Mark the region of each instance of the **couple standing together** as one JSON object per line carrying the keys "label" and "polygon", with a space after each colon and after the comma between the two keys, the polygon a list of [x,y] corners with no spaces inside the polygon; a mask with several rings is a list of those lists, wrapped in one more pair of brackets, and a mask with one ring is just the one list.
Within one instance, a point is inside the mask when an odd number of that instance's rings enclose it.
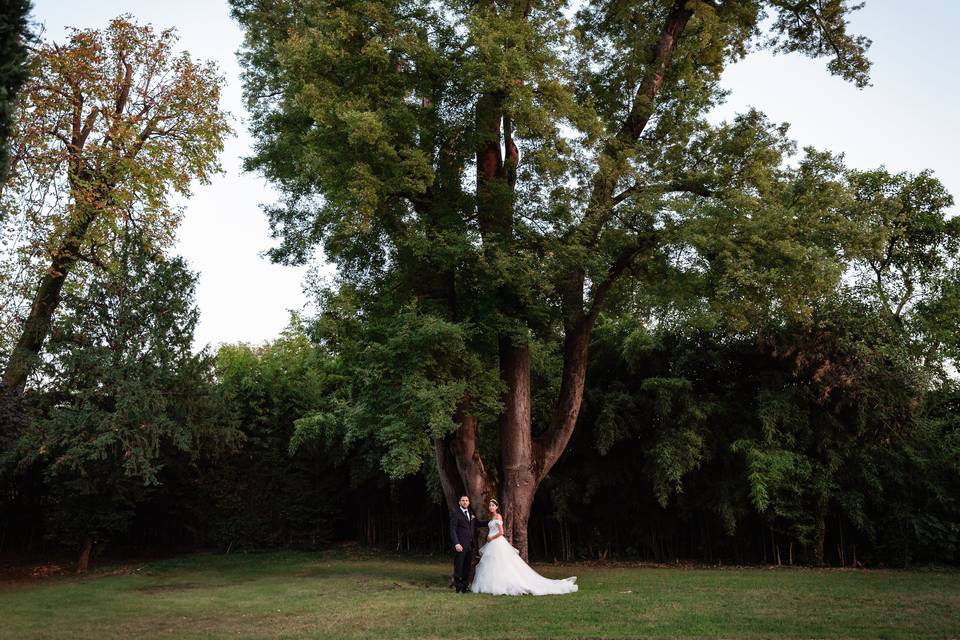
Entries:
{"label": "couple standing together", "polygon": [[489,520],[479,520],[470,509],[470,500],[468,496],[462,496],[459,501],[459,508],[452,512],[450,518],[450,533],[456,555],[454,559],[454,580],[457,593],[467,593],[471,564],[475,529],[487,527],[489,532],[485,544],[479,549],[480,557],[470,589],[473,593],[484,593],[498,595],[519,595],[523,594],[540,595],[571,593],[577,591],[576,577],[555,580],[546,578],[534,571],[520,556],[518,551],[504,537],[504,527],[497,500],[491,499],[488,504]]}

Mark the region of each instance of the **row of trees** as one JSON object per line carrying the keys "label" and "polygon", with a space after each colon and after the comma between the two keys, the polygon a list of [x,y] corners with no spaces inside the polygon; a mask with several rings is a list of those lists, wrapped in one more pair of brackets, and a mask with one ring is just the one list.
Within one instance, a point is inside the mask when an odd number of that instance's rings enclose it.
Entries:
{"label": "row of trees", "polygon": [[[817,312],[817,324],[771,327],[764,340],[714,329],[652,330],[634,318],[603,318],[597,328],[580,424],[565,455],[545,482],[531,517],[530,555],[538,559],[640,559],[662,561],[881,564],[960,561],[960,390],[953,384],[917,396],[918,370],[903,360],[904,344],[873,307],[837,300]],[[447,551],[442,487],[433,467],[394,481],[380,470],[390,451],[373,439],[356,439],[336,424],[317,431],[317,412],[342,402],[356,383],[350,365],[318,343],[316,323],[295,320],[279,339],[261,347],[223,346],[214,357],[190,355],[188,331],[175,338],[164,331],[192,322],[183,298],[169,302],[163,322],[150,320],[169,290],[190,290],[188,274],[176,262],[129,273],[137,283],[97,283],[84,298],[68,298],[50,344],[49,387],[29,395],[30,425],[2,461],[4,493],[0,506],[2,551],[75,550],[86,564],[92,549],[118,553],[210,548],[225,552],[270,548],[318,548],[340,540],[437,554]],[[90,338],[104,333],[133,345],[170,345],[114,350]],[[122,290],[128,311],[114,315],[104,311]]]}
{"label": "row of trees", "polygon": [[84,570],[98,542],[230,549],[318,545],[346,539],[424,549],[446,549],[442,512],[460,495],[501,498],[512,543],[526,556],[830,562],[958,560],[958,390],[953,368],[960,353],[960,224],[947,214],[954,201],[933,175],[854,170],[832,153],[807,148],[799,156],[786,128],[754,110],[715,126],[705,116],[721,98],[720,72],[756,45],[830,58],[829,70],[863,87],[868,82],[867,39],[847,33],[847,3],[666,1],[577,5],[518,2],[235,2],[234,14],[246,31],[245,83],[257,146],[247,165],[275,182],[286,198],[269,210],[279,262],[304,262],[319,244],[340,269],[335,282],[311,282],[317,309],[268,345],[193,352],[195,276],[168,249],[181,213],[169,198],[215,173],[227,126],[216,67],[174,52],[175,35],[120,17],[103,30],[74,30],[66,42],[34,46],[13,121],[9,174],[0,193],[4,421],[0,474],[0,544],[6,548],[75,547]]}

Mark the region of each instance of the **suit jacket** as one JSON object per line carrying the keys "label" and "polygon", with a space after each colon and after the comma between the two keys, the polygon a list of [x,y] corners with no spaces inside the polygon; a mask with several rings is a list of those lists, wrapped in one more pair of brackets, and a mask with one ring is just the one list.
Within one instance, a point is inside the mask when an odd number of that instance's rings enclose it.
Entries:
{"label": "suit jacket", "polygon": [[488,525],[489,520],[480,520],[473,514],[472,510],[467,510],[470,514],[470,519],[467,518],[458,506],[450,515],[450,534],[454,546],[458,544],[462,545],[464,549],[468,549],[472,548],[474,537],[474,530]]}

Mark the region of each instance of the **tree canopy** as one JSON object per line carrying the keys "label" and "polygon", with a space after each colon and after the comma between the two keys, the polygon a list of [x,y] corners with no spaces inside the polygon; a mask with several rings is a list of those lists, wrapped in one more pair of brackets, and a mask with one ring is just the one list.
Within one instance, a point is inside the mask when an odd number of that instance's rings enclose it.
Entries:
{"label": "tree canopy", "polygon": [[[811,149],[798,156],[785,128],[753,110],[714,127],[706,116],[726,95],[719,82],[723,68],[758,46],[828,59],[828,71],[862,87],[869,83],[868,39],[849,33],[847,23],[856,6],[840,0],[820,2],[665,0],[583,3],[513,1],[455,2],[262,2],[233,0],[234,14],[245,28],[244,81],[256,146],[246,165],[280,186],[285,200],[267,210],[277,243],[271,254],[278,261],[303,262],[319,245],[340,270],[325,311],[371,328],[366,336],[336,330],[332,340],[360,339],[365,355],[392,349],[398,359],[423,357],[424,376],[377,369],[389,382],[353,394],[341,422],[391,444],[384,466],[393,473],[408,473],[433,456],[449,499],[464,490],[477,500],[500,492],[514,542],[525,552],[526,521],[534,493],[565,448],[575,426],[582,397],[590,335],[600,313],[621,307],[637,287],[643,296],[674,295],[747,325],[774,307],[788,314],[809,314],[813,297],[835,285],[843,269],[838,256],[848,196],[838,158]],[[553,383],[553,407],[534,421],[531,414],[531,369]],[[479,427],[496,421],[500,445],[482,454]],[[413,383],[427,411],[386,396]],[[393,336],[432,336],[428,349],[380,335],[381,317]],[[358,419],[370,411],[378,420]]]}
{"label": "tree canopy", "polygon": [[192,180],[207,181],[220,167],[218,156],[230,127],[218,101],[224,80],[213,63],[195,61],[185,52],[175,52],[176,34],[171,28],[158,33],[149,25],[137,25],[130,16],[119,16],[104,29],[71,29],[66,43],[42,42],[31,55],[32,74],[23,88],[13,130],[16,147],[11,173],[0,194],[6,237],[13,239],[0,254],[0,284],[13,292],[0,312],[0,342],[9,356],[2,380],[9,388],[21,389],[34,369],[67,276],[85,269],[102,269],[112,261],[110,238],[125,228],[138,228],[143,237],[161,247],[170,243],[181,212],[172,199],[175,194],[188,195]]}

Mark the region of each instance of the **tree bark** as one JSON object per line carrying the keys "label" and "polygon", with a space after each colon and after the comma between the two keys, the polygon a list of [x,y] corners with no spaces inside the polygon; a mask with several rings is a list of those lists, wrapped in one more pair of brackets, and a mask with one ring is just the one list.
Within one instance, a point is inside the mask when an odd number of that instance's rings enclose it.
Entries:
{"label": "tree bark", "polygon": [[587,315],[580,318],[573,328],[566,332],[560,392],[548,430],[539,438],[537,443],[540,456],[539,471],[541,481],[557,461],[569,442],[575,427],[582,401],[586,375],[589,342],[594,322],[594,315]]}
{"label": "tree bark", "polygon": [[541,457],[535,447],[532,435],[531,415],[530,358],[529,346],[525,344],[515,344],[507,337],[500,337],[500,375],[506,386],[502,399],[504,407],[499,426],[501,457],[501,501],[506,537],[520,552],[525,561],[528,557],[527,526],[535,494],[541,478],[539,468]]}
{"label": "tree bark", "polygon": [[85,536],[78,561],[77,570],[78,574],[86,573],[88,569],[94,543],[92,535],[89,534]]}
{"label": "tree bark", "polygon": [[97,213],[96,207],[83,207],[68,230],[60,246],[53,257],[39,284],[22,331],[12,351],[3,375],[3,384],[10,390],[16,392],[22,391],[28,377],[34,366],[48,334],[54,312],[60,301],[60,297],[66,277],[79,258],[79,251],[85,236]]}
{"label": "tree bark", "polygon": [[496,495],[496,483],[484,466],[478,447],[478,422],[476,417],[470,413],[470,397],[466,396],[459,405],[454,419],[461,425],[454,433],[450,443],[450,447],[465,493],[470,498],[471,503],[481,516],[485,513],[487,501]]}
{"label": "tree bark", "polygon": [[[529,345],[513,343],[506,335],[500,338],[500,374],[506,388],[502,397],[504,408],[499,420],[500,455],[499,498],[507,539],[517,548],[524,559],[528,559],[528,525],[536,492],[541,482],[566,447],[575,426],[582,400],[587,360],[587,350],[592,321],[591,317],[585,317],[569,334],[566,342],[561,396],[557,403],[554,426],[540,439],[533,439],[531,417],[530,354]],[[469,397],[458,406],[457,417],[460,427],[446,438],[435,441],[438,470],[448,507],[453,510],[460,495],[467,494],[478,510],[485,509],[488,499],[497,495],[498,484],[485,468],[477,446],[478,426],[476,417],[469,413]]]}
{"label": "tree bark", "polygon": [[667,17],[647,69],[634,97],[629,112],[616,136],[606,143],[600,155],[597,171],[593,179],[588,210],[578,230],[584,233],[595,242],[613,205],[616,185],[628,168],[629,148],[637,142],[654,113],[658,94],[681,36],[694,12],[687,7],[689,0],[676,0]]}
{"label": "tree bark", "polygon": [[435,455],[440,482],[448,509],[452,512],[456,507],[460,496],[465,495],[464,486],[459,474],[454,455],[451,449],[451,441],[454,434],[449,434],[443,438],[435,438]]}

